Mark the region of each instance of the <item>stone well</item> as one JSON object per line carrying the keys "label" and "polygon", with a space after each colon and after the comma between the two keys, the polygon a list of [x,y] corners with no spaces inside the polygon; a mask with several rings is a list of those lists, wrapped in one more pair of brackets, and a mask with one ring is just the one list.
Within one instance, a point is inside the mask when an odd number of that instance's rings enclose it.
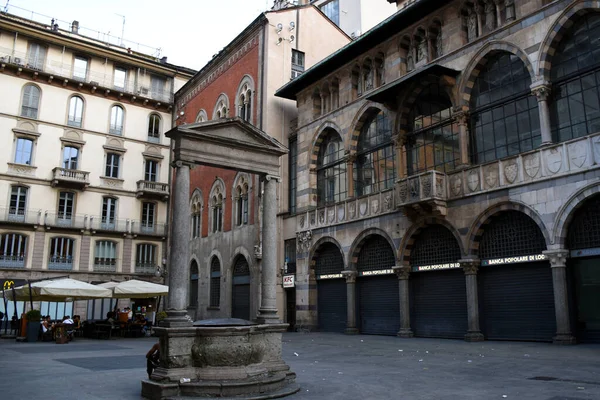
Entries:
{"label": "stone well", "polygon": [[243,398],[262,399],[282,397],[295,393],[299,390],[295,382],[295,375],[281,358],[282,334],[287,328],[288,324],[257,324],[237,319],[196,321],[192,327],[170,328],[154,328],[160,339],[160,367],[155,370],[150,380],[142,381],[142,395],[149,399],[156,400],[174,397],[208,397],[245,399]]}

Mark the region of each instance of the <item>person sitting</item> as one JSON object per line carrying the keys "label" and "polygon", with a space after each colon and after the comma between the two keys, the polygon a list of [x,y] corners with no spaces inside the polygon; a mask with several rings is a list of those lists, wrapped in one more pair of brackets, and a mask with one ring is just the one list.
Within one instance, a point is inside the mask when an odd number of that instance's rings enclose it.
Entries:
{"label": "person sitting", "polygon": [[74,325],[74,321],[68,315],[63,317],[63,319],[62,323],[64,326],[65,331],[67,335],[67,337],[69,341],[73,340],[73,338],[75,330]]}
{"label": "person sitting", "polygon": [[42,335],[42,341],[52,341],[53,337],[52,327],[49,322],[49,316],[44,316],[42,319],[41,323]]}
{"label": "person sitting", "polygon": [[113,312],[108,312],[106,317],[107,317],[106,323],[107,322],[112,325],[114,325],[115,321],[114,314]]}
{"label": "person sitting", "polygon": [[151,377],[153,370],[159,366],[160,350],[160,344],[158,341],[157,343],[153,345],[149,352],[146,354],[147,362],[147,370],[148,378],[151,379]]}

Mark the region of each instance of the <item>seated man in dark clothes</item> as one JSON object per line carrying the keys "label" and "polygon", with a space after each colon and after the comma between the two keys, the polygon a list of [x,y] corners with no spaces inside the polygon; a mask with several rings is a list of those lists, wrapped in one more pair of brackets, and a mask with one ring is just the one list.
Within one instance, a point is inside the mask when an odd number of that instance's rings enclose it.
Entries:
{"label": "seated man in dark clothes", "polygon": [[160,351],[159,348],[159,342],[156,342],[150,350],[146,355],[147,361],[147,368],[148,378],[150,379],[153,371],[159,364]]}

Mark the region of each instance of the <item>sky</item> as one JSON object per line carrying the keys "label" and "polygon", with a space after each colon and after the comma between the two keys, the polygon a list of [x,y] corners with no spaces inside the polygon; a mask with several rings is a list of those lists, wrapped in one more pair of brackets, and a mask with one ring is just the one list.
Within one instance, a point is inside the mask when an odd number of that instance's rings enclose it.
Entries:
{"label": "sky", "polygon": [[167,56],[170,63],[198,70],[234,38],[263,11],[272,6],[274,0],[79,0],[0,0],[0,7],[3,11],[8,3],[8,12],[49,24],[52,18],[57,19],[60,28],[69,30],[72,20],[78,20],[81,28],[79,33],[117,43],[123,28],[123,16],[125,17],[124,38],[128,47],[149,54],[158,55],[157,48],[161,49],[160,56]]}

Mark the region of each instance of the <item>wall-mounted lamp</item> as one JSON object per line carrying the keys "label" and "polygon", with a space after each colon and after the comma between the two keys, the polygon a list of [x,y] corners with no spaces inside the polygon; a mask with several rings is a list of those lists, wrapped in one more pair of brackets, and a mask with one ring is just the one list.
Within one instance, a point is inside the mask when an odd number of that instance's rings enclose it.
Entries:
{"label": "wall-mounted lamp", "polygon": [[293,35],[291,35],[289,39],[288,39],[291,44],[295,39],[295,36]]}
{"label": "wall-mounted lamp", "polygon": [[278,46],[282,43],[283,39],[284,38],[279,37],[276,42],[276,46],[277,44]]}
{"label": "wall-mounted lamp", "polygon": [[283,28],[283,25],[280,23],[278,23],[276,27],[276,30],[277,34],[280,34]]}
{"label": "wall-mounted lamp", "polygon": [[289,31],[293,31],[295,28],[295,24],[292,20],[292,22],[290,22],[289,27]]}

